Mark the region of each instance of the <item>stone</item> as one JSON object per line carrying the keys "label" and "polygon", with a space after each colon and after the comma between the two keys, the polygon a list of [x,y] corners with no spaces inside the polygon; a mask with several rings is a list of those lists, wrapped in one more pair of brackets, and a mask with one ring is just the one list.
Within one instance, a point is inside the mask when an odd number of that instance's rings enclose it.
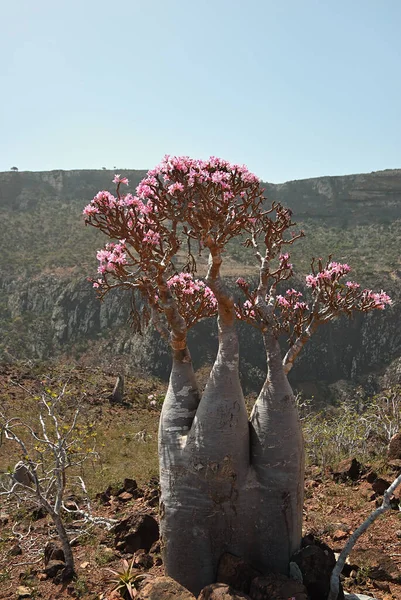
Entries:
{"label": "stone", "polygon": [[373,471],[369,471],[366,475],[365,478],[368,483],[373,483],[377,478],[377,473]]}
{"label": "stone", "polygon": [[31,598],[33,590],[25,586],[18,586],[16,592],[18,600],[19,599],[27,598]]}
{"label": "stone", "polygon": [[23,552],[21,546],[18,544],[15,544],[11,549],[10,548],[9,555],[14,556],[21,555]]}
{"label": "stone", "polygon": [[397,432],[399,433],[394,434],[390,440],[388,447],[388,456],[389,460],[400,460],[401,458],[401,432]]}
{"label": "stone", "polygon": [[308,595],[306,587],[298,581],[295,581],[281,574],[276,573],[272,573],[266,576],[254,578],[252,582],[249,595],[251,596],[252,600],[288,600],[289,598],[295,600],[308,600]]}
{"label": "stone", "polygon": [[120,551],[132,554],[143,548],[147,553],[152,546],[159,538],[159,527],[155,518],[147,514],[140,513],[136,513],[120,522],[112,528],[115,535],[115,547]]}
{"label": "stone", "polygon": [[222,583],[216,583],[209,585],[202,589],[199,596],[198,595],[198,600],[252,600],[248,595],[242,592],[237,590],[226,584]]}
{"label": "stone", "polygon": [[154,565],[154,561],[153,557],[149,554],[144,551],[146,550],[140,550],[135,553],[134,558],[134,566],[139,567],[146,570],[150,569]]}
{"label": "stone", "polygon": [[137,482],[133,479],[127,478],[125,478],[123,484],[124,491],[131,493],[131,494],[137,490],[138,488]]}
{"label": "stone", "polygon": [[348,539],[349,535],[345,532],[340,530],[336,530],[331,537],[335,541],[340,541]]}
{"label": "stone", "polygon": [[10,515],[4,512],[0,512],[0,524],[2,525],[6,525],[10,520]]}
{"label": "stone", "polygon": [[363,568],[367,568],[369,572],[369,577],[374,580],[385,581],[395,581],[399,580],[401,573],[396,563],[389,557],[384,554],[382,550],[370,549],[353,549],[350,554],[348,562],[351,567],[356,569]]}
{"label": "stone", "polygon": [[125,491],[125,492],[120,493],[118,496],[118,500],[122,502],[127,502],[133,499],[133,494]]}
{"label": "stone", "polygon": [[333,477],[335,481],[345,481],[349,479],[356,482],[359,478],[361,473],[361,463],[355,458],[351,459],[346,459],[340,462],[337,468],[333,473]]}
{"label": "stone", "polygon": [[48,513],[47,512],[44,507],[41,506],[33,509],[31,514],[32,516],[32,520],[36,521],[42,519],[46,517]]}
{"label": "stone", "polygon": [[[310,600],[320,600],[327,597],[330,589],[330,579],[332,571],[336,563],[336,559],[333,551],[327,545],[311,535],[303,537],[301,549],[292,556],[291,560],[297,564],[303,576],[303,583],[308,592]],[[342,600],[344,596],[341,586],[338,600]]]}
{"label": "stone", "polygon": [[224,553],[221,558],[218,567],[217,576],[216,578],[218,582],[226,584],[238,591],[249,593],[251,582],[254,578],[261,575],[261,573],[249,565],[247,562],[240,558],[229,553]]}
{"label": "stone", "polygon": [[382,496],[391,484],[391,482],[379,477],[373,482],[371,487],[375,492],[381,496]]}
{"label": "stone", "polygon": [[156,577],[143,586],[135,600],[196,600],[194,595],[184,587],[174,580],[168,577]]}
{"label": "stone", "polygon": [[50,560],[47,564],[43,572],[50,578],[54,578],[59,572],[60,571],[66,567],[65,563],[63,561],[59,560]]}
{"label": "stone", "polygon": [[44,562],[45,566],[51,561],[58,561],[65,562],[65,555],[60,543],[55,542],[51,541],[45,545],[44,552]]}

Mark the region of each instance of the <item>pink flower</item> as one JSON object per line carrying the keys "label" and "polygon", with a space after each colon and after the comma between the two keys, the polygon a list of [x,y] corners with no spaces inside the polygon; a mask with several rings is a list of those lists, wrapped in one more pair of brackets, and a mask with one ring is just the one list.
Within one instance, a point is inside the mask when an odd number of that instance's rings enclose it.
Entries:
{"label": "pink flower", "polygon": [[184,190],[184,185],[178,182],[176,182],[168,187],[168,192],[172,195],[174,195],[176,191],[180,192],[183,192]]}
{"label": "pink flower", "polygon": [[290,306],[290,304],[287,299],[280,295],[277,295],[276,299],[279,306],[288,307]]}
{"label": "pink flower", "polygon": [[128,185],[128,179],[125,177],[121,177],[120,174],[115,174],[113,181],[113,183],[119,184],[123,183],[122,184]]}
{"label": "pink flower", "polygon": [[87,216],[91,216],[97,213],[99,213],[99,208],[91,204],[89,204],[84,208],[83,213],[83,214]]}
{"label": "pink flower", "polygon": [[350,289],[355,289],[355,290],[360,288],[360,284],[351,281],[347,281],[345,285]]}
{"label": "pink flower", "polygon": [[311,274],[310,274],[306,276],[306,283],[307,287],[315,287],[317,284],[317,277]]}
{"label": "pink flower", "polygon": [[241,287],[242,287],[246,285],[246,282],[244,278],[241,277],[236,280],[236,284],[240,286]]}

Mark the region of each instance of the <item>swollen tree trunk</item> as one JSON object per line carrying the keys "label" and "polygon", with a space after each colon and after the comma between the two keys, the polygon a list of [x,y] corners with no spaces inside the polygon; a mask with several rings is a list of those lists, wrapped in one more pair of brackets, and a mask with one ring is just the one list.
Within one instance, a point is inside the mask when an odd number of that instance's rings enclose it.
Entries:
{"label": "swollen tree trunk", "polygon": [[304,479],[304,455],[303,438],[297,409],[292,391],[283,368],[280,348],[277,340],[272,333],[264,333],[264,340],[267,354],[268,372],[266,380],[251,415],[251,463],[257,483],[256,504],[255,509],[250,512],[250,527],[253,531],[253,545],[249,558],[252,563],[263,571],[277,571],[287,574],[291,555],[300,547],[302,531],[303,491]]}
{"label": "swollen tree trunk", "polygon": [[202,588],[215,580],[218,562],[222,554],[227,551],[241,554],[241,532],[237,532],[238,506],[241,487],[246,478],[249,464],[249,434],[246,410],[238,374],[238,343],[234,325],[219,317],[219,351],[200,403],[188,350],[185,363],[175,356],[168,390],[161,417],[159,441],[159,452],[161,480],[161,526],[166,572],[197,595]]}

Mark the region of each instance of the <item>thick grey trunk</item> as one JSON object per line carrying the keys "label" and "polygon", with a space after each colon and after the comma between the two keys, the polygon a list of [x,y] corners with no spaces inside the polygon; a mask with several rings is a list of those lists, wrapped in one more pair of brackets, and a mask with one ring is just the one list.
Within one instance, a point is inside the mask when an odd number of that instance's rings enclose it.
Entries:
{"label": "thick grey trunk", "polygon": [[161,526],[164,548],[164,558],[167,573],[197,595],[202,588],[215,580],[218,562],[222,553],[226,551],[241,553],[240,535],[237,530],[239,491],[246,478],[249,462],[249,432],[246,410],[238,375],[238,343],[233,323],[225,326],[219,318],[219,351],[200,403],[190,362],[182,363],[175,358],[170,383],[161,417],[159,446],[161,482]]}
{"label": "thick grey trunk", "polygon": [[251,415],[251,456],[252,468],[258,487],[256,509],[250,513],[251,526],[253,530],[254,542],[250,558],[254,565],[264,571],[279,571],[287,575],[291,555],[299,548],[302,534],[303,489],[304,479],[304,453],[303,438],[297,409],[292,391],[284,372],[279,344],[273,335],[265,334],[264,339],[267,353],[268,367],[268,375]]}

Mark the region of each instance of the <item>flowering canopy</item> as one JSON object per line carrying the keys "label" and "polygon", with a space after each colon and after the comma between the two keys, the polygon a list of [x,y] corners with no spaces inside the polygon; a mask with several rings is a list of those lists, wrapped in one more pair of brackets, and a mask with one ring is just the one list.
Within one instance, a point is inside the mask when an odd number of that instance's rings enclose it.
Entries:
{"label": "flowering canopy", "polygon": [[[173,326],[172,313],[184,320],[187,329],[202,318],[216,315],[223,297],[217,284],[224,246],[231,238],[246,234],[245,245],[254,249],[259,265],[259,283],[254,289],[241,277],[236,281],[245,298],[234,306],[236,317],[264,331],[270,330],[276,337],[283,333],[288,335],[291,346],[286,358],[288,370],[302,346],[317,326],[342,314],[350,315],[354,311],[382,310],[391,301],[386,293],[362,289],[354,281],[343,281],[351,269],[348,265],[332,261],[312,260],[312,271],[305,279],[308,297],[291,287],[279,294],[284,282],[294,275],[288,247],[305,234],[294,231],[290,210],[274,202],[268,209],[259,179],[244,167],[215,157],[205,161],[182,157],[165,156],[162,162],[148,173],[138,186],[135,194],[121,194],[121,185],[128,185],[128,178],[116,174],[113,182],[117,184],[116,197],[107,191],[100,191],[84,209],[86,222],[102,231],[113,240],[97,253],[99,277],[93,283],[101,296],[114,287],[138,290],[146,302],[142,315],[145,322],[151,318],[157,327],[160,315],[165,315],[171,330]],[[191,245],[196,242],[199,252],[206,248],[210,255],[210,266],[206,283],[194,278],[196,263]],[[139,328],[140,319],[134,320]]]}

